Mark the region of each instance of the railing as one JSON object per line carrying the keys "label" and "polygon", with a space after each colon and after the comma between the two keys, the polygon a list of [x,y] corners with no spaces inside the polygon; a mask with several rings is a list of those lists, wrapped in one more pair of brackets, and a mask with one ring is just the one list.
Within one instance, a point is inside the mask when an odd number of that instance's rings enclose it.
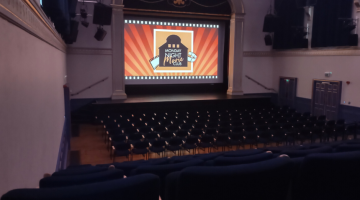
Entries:
{"label": "railing", "polygon": [[254,82],[260,86],[267,90],[273,91],[277,93],[277,91],[275,89],[269,88],[260,83],[252,78],[246,75],[245,76],[245,77]]}
{"label": "railing", "polygon": [[107,80],[108,79],[110,78],[108,77],[107,77],[103,79],[85,88],[76,93],[70,95],[72,96],[76,96],[89,89],[90,89],[95,86]]}

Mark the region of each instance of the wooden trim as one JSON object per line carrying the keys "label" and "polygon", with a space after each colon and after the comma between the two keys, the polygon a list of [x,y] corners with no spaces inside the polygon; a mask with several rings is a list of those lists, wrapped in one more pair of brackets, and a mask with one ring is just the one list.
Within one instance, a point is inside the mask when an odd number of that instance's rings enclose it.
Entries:
{"label": "wooden trim", "polygon": [[356,48],[350,47],[349,48],[345,48],[341,49],[342,48],[330,49],[324,49],[298,50],[292,50],[278,51],[274,50],[264,51],[244,51],[244,57],[300,57],[321,56],[360,56],[360,48]]}
{"label": "wooden trim", "polygon": [[340,83],[343,81],[338,81],[323,79],[313,79],[313,81],[317,81],[328,82],[336,83]]}
{"label": "wooden trim", "polygon": [[198,13],[190,12],[169,11],[157,10],[139,9],[127,8],[123,8],[125,16],[126,15],[143,15],[150,16],[169,17],[174,17],[189,18],[206,19],[225,20],[230,20],[232,15],[220,14]]}
{"label": "wooden trim", "polygon": [[112,55],[112,49],[104,49],[86,48],[71,48],[71,47],[67,49],[67,54],[70,55]]}

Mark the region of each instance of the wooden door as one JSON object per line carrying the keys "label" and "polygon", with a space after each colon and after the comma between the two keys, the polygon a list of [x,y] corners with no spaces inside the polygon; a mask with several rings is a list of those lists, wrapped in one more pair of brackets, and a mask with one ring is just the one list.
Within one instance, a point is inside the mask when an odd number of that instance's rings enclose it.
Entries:
{"label": "wooden door", "polygon": [[279,88],[279,93],[278,97],[279,103],[280,106],[284,106],[295,107],[296,96],[297,90],[297,78],[285,77],[280,77]]}
{"label": "wooden door", "polygon": [[338,118],[338,114],[341,98],[341,94],[342,82],[340,81],[317,80],[316,80],[313,80],[313,84],[312,107],[312,111],[313,115],[318,116],[323,115],[327,116],[328,121],[329,120],[335,120]]}

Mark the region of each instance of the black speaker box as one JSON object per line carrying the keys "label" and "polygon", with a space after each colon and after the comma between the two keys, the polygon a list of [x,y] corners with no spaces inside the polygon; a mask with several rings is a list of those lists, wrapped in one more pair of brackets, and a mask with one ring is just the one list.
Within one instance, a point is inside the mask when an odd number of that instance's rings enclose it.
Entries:
{"label": "black speaker box", "polygon": [[317,0],[296,0],[297,7],[302,8],[300,7],[315,6],[317,4]]}
{"label": "black speaker box", "polygon": [[77,2],[79,1],[75,0],[68,0],[68,5],[70,16],[71,18],[75,18],[76,16],[76,12]]}
{"label": "black speaker box", "polygon": [[105,5],[101,3],[96,3],[94,6],[93,20],[93,24],[102,25],[111,25],[112,13],[112,7],[110,6]]}
{"label": "black speaker box", "polygon": [[274,15],[273,14],[269,14],[265,16],[263,28],[263,32],[269,32],[267,33],[274,32],[275,32],[277,27],[278,18]]}
{"label": "black speaker box", "polygon": [[266,35],[264,39],[265,41],[266,46],[272,46],[273,44],[272,38],[271,35]]}
{"label": "black speaker box", "polygon": [[99,41],[103,41],[103,40],[107,34],[107,33],[102,27],[98,27],[98,29],[94,37],[95,39]]}
{"label": "black speaker box", "polygon": [[358,34],[351,34],[349,38],[349,45],[352,46],[358,46],[358,42],[359,38]]}

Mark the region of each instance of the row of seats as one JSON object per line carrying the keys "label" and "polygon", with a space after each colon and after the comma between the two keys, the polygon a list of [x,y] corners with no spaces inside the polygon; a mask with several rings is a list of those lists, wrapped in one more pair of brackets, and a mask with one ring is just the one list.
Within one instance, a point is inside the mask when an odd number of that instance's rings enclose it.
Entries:
{"label": "row of seats", "polygon": [[[22,189],[10,191],[1,198],[2,200],[51,199],[132,199],[154,200],[160,195],[163,200],[200,199],[280,199],[309,200],[326,199],[332,200],[345,199],[359,199],[358,189],[360,185],[360,141],[355,140],[351,141],[341,141],[314,145],[274,147],[259,149],[241,150],[208,154],[175,157],[150,160],[144,160],[93,166],[89,165],[77,166],[72,166],[65,170],[53,173],[52,176],[40,180],[40,189]],[[112,164],[116,169],[109,168]]]}
{"label": "row of seats", "polygon": [[342,136],[343,140],[347,139],[348,134],[356,136],[357,124],[346,126],[344,120],[330,121],[325,121],[326,117],[322,116],[316,117],[306,113],[300,114],[287,107],[266,107],[264,108],[241,109],[231,111],[227,110],[221,111],[217,110],[185,112],[153,113],[127,114],[119,114],[100,116],[95,116],[96,120],[102,124],[106,132],[105,137],[111,157],[124,156],[129,157],[135,154],[141,154],[147,157],[149,152],[156,153],[163,156],[165,151],[178,152],[179,156],[181,150],[193,151],[195,153],[197,149],[205,150],[207,147],[211,152],[211,148],[219,148],[224,150],[226,146],[235,146],[238,148],[248,143],[251,147],[256,146],[260,143],[266,145],[274,142],[278,144],[282,143],[291,144],[295,144],[297,140],[303,143],[306,139],[314,142],[318,139],[321,141],[330,139],[337,140],[338,136]]}

